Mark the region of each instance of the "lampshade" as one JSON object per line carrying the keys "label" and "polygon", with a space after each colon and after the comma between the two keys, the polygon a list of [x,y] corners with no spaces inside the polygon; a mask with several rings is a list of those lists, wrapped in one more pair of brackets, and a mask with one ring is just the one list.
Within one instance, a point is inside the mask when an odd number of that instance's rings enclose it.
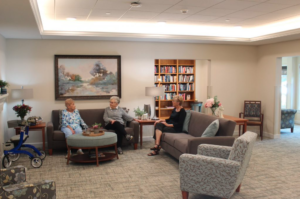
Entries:
{"label": "lampshade", "polygon": [[11,95],[12,99],[17,99],[15,100],[24,99],[29,99],[33,98],[33,89],[12,89],[11,91]]}
{"label": "lampshade", "polygon": [[145,95],[148,96],[154,96],[152,97],[160,96],[164,95],[165,91],[164,92],[164,87],[146,87],[145,90]]}

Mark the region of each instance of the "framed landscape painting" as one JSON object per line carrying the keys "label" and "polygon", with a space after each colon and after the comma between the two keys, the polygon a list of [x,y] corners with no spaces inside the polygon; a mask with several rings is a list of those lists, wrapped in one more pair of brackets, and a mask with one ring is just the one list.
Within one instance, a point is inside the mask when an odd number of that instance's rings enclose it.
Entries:
{"label": "framed landscape painting", "polygon": [[64,100],[68,98],[77,99],[108,99],[112,96],[116,96],[121,97],[121,56],[117,55],[55,55],[55,100]]}

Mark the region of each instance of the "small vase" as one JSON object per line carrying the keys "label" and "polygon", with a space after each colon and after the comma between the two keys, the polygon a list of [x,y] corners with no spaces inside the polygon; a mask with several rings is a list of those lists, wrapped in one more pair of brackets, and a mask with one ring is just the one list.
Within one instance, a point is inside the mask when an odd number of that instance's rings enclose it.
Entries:
{"label": "small vase", "polygon": [[210,108],[212,112],[213,117],[214,116],[218,116],[217,111],[218,107],[214,107]]}
{"label": "small vase", "polygon": [[20,117],[21,121],[20,120],[19,125],[24,126],[26,122],[24,118],[25,117]]}

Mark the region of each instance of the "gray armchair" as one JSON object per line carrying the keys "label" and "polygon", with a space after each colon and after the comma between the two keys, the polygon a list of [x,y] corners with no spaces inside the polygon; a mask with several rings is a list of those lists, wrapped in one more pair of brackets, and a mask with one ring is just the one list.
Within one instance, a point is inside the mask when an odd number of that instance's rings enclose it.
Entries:
{"label": "gray armchair", "polygon": [[21,166],[15,166],[17,167],[13,167],[5,169],[1,169],[0,174],[1,185],[0,198],[3,199],[19,199],[38,198],[42,198],[55,199],[56,197],[56,186],[54,181],[48,180],[43,181],[35,183],[30,183],[26,182],[26,180],[25,167]]}
{"label": "gray armchair", "polygon": [[229,198],[233,195],[235,191],[239,192],[241,184],[251,157],[253,146],[258,134],[249,131],[236,139],[232,147],[203,144],[198,147],[198,155],[186,154],[181,155],[179,159],[180,181],[180,185],[182,192],[183,199],[188,199],[188,192],[196,193],[225,198]]}
{"label": "gray armchair", "polygon": [[295,115],[297,112],[297,110],[291,109],[282,109],[281,112],[281,129],[287,128],[291,128],[291,132],[293,133],[294,127],[294,123]]}

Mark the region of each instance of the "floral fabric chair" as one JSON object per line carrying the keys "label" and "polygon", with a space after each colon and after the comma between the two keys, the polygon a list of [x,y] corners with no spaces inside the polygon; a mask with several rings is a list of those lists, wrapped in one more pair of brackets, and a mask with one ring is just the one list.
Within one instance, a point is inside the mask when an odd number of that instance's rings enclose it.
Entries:
{"label": "floral fabric chair", "polygon": [[55,182],[50,180],[46,180],[41,182],[34,183],[30,183],[26,182],[26,180],[25,167],[21,166],[15,166],[17,167],[13,167],[5,169],[1,169],[0,174],[0,181],[1,185],[0,192],[0,199],[26,199],[30,198],[35,199],[56,199],[56,187]]}
{"label": "floral fabric chair", "polygon": [[295,115],[297,112],[297,110],[291,109],[282,109],[281,112],[281,129],[287,128],[291,128],[291,132],[293,133],[294,127],[294,123]]}
{"label": "floral fabric chair", "polygon": [[187,199],[189,192],[225,198],[230,198],[236,190],[238,193],[249,162],[251,157],[253,146],[258,134],[249,131],[236,139],[232,147],[203,144],[199,145],[197,155],[187,154],[181,155],[179,159],[180,181],[180,187],[182,191],[182,195],[184,199]]}

